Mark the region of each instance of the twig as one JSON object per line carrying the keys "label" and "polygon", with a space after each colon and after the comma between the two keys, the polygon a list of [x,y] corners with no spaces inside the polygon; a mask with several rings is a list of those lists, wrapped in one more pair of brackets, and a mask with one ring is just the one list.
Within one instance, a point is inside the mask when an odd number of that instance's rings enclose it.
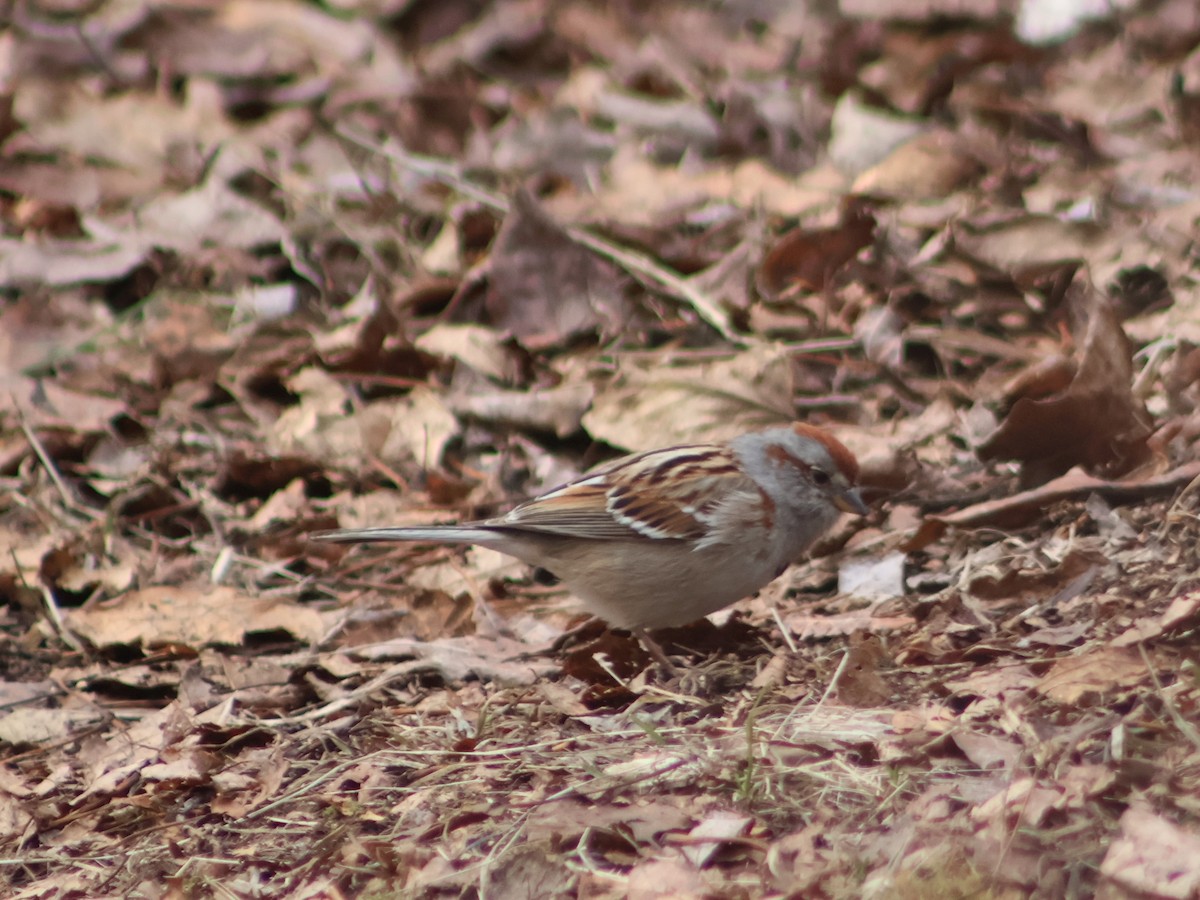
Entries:
{"label": "twig", "polygon": [[75,652],[82,653],[84,649],[82,645],[69,629],[65,622],[49,587],[45,585],[39,585],[47,615],[60,638],[65,643]]}
{"label": "twig", "polygon": [[54,484],[67,508],[73,511],[77,511],[78,507],[67,486],[61,477],[56,467],[46,451],[42,443],[29,424],[21,405],[14,396],[10,395],[17,413],[22,430],[39,460]]}
{"label": "twig", "polygon": [[1198,748],[1200,748],[1200,731],[1181,714],[1173,700],[1167,696],[1153,664],[1146,650],[1144,642],[1139,642],[1137,646],[1160,698],[1168,714],[1180,732]]}
{"label": "twig", "polygon": [[1171,529],[1171,523],[1183,501],[1192,495],[1200,485],[1200,475],[1196,475],[1183,489],[1176,497],[1164,515],[1162,525],[1157,536],[1159,541],[1164,540]]}
{"label": "twig", "polygon": [[777,607],[773,603],[771,606],[771,613],[776,624],[780,629],[783,639],[789,650],[793,655],[798,653],[798,647],[794,641],[789,629],[784,623]]}
{"label": "twig", "polygon": [[808,713],[811,716],[824,705],[836,689],[848,665],[850,654],[850,650],[846,649],[823,695]]}
{"label": "twig", "polygon": [[744,347],[752,342],[748,337],[735,334],[728,316],[705,294],[696,288],[690,281],[641,253],[631,250],[576,226],[567,226],[565,230],[571,238],[599,255],[604,256],[624,267],[627,271],[638,272],[687,302],[699,316],[723,338],[733,344]]}
{"label": "twig", "polygon": [[[627,271],[645,276],[674,296],[684,301],[724,339],[738,346],[745,346],[752,342],[751,338],[736,334],[726,313],[686,278],[641,253],[601,237],[579,226],[565,226],[564,230],[571,239],[595,253],[616,263]],[[411,153],[398,147],[381,145],[368,137],[340,127],[334,127],[333,134],[359,148],[383,157],[404,168],[443,183],[470,198],[506,214],[511,206],[501,195],[482,188],[464,176],[458,166],[440,159]]]}

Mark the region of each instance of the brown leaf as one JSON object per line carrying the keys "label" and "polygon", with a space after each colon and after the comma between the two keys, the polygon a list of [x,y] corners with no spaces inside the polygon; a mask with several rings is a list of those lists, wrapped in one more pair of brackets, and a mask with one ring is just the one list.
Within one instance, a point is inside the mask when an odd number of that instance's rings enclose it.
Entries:
{"label": "brown leaf", "polygon": [[497,235],[488,264],[488,284],[485,303],[492,325],[514,335],[527,345],[553,345],[577,335],[598,330],[610,335],[620,330],[629,313],[621,287],[622,280],[613,266],[570,239],[562,228],[545,213],[528,193],[521,191],[514,196],[511,209]]}
{"label": "brown leaf", "polygon": [[1123,648],[1103,647],[1057,661],[1035,686],[1037,691],[1064,705],[1093,705],[1112,692],[1139,684],[1149,677],[1145,662],[1137,652]]}
{"label": "brown leaf", "polygon": [[181,587],[152,587],[123,595],[106,602],[68,611],[64,616],[71,629],[98,647],[120,644],[151,646],[174,643],[195,647],[210,643],[241,644],[249,632],[286,631],[302,642],[316,642],[327,629],[321,616],[313,609],[288,601],[251,597],[225,586],[205,591]]}
{"label": "brown leaf", "polygon": [[954,237],[954,248],[985,268],[1011,278],[1019,284],[1032,284],[1048,273],[1060,270],[1065,266],[1073,266],[1088,258],[1103,237],[1102,233],[1093,223],[1067,221],[1048,215],[1021,215],[1013,219],[974,230],[966,226],[957,227]]}
{"label": "brown leaf", "polygon": [[1093,477],[1076,468],[1044,485],[997,500],[983,502],[948,514],[928,517],[921,531],[928,527],[933,540],[937,540],[937,527],[948,525],[971,528],[987,526],[1014,526],[1026,523],[1053,504],[1067,500],[1084,500],[1094,492],[1108,499],[1128,502],[1172,493],[1200,476],[1200,462],[1193,462],[1163,474],[1129,482],[1115,481]]}
{"label": "brown leaf", "polygon": [[572,886],[578,877],[570,868],[562,865],[556,854],[558,846],[547,839],[540,843],[521,843],[488,865],[481,886],[489,896],[512,898],[516,900],[538,900],[545,897],[568,896],[574,893]]}
{"label": "brown leaf", "polygon": [[657,448],[674,443],[727,439],[745,431],[788,422],[793,418],[792,396],[795,389],[794,370],[787,356],[762,347],[708,363],[672,366],[657,364],[646,367],[624,366],[620,374],[598,388],[590,410],[583,417],[583,425],[591,436],[625,450],[639,451]]}
{"label": "brown leaf", "polygon": [[979,171],[979,162],[967,153],[953,134],[941,131],[933,131],[920,134],[896,148],[884,160],[860,174],[851,188],[854,194],[908,200],[940,199],[953,192]]}
{"label": "brown leaf", "polygon": [[1200,834],[1183,828],[1149,808],[1142,800],[1127,808],[1120,820],[1120,832],[1110,845],[1100,868],[1101,875],[1121,888],[1139,895],[1188,900],[1200,894]]}
{"label": "brown leaf", "polygon": [[1117,647],[1126,647],[1170,633],[1194,627],[1200,619],[1200,593],[1190,592],[1175,597],[1161,616],[1139,620],[1135,625],[1111,641],[1111,645]]}
{"label": "brown leaf", "polygon": [[952,740],[969,760],[981,769],[999,768],[1005,770],[1012,770],[1020,758],[1022,751],[1021,745],[1015,741],[998,735],[978,732],[955,732],[950,735]]}
{"label": "brown leaf", "polygon": [[37,429],[48,428],[70,429],[75,432],[89,432],[104,431],[112,419],[128,411],[128,407],[122,401],[96,395],[79,393],[66,389],[52,381],[19,378],[8,382],[0,398],[0,413],[20,412],[27,424]]}
{"label": "brown leaf", "polygon": [[631,870],[628,877],[627,897],[631,900],[679,900],[710,895],[699,872],[680,859],[660,859],[644,860]]}
{"label": "brown leaf", "polygon": [[725,842],[739,838],[746,834],[753,821],[750,817],[725,811],[717,811],[710,814],[692,829],[688,835],[689,841],[682,848],[685,857],[697,868],[701,868],[709,862]]}
{"label": "brown leaf", "polygon": [[22,707],[14,709],[7,709],[0,718],[0,744],[19,747],[61,741],[85,727],[93,725],[105,719],[105,715],[100,708],[45,708]]}
{"label": "brown leaf", "polygon": [[391,677],[396,678],[409,674],[436,674],[447,682],[461,682],[469,678],[509,685],[533,684],[555,671],[557,667],[551,661],[534,657],[523,659],[522,654],[529,651],[529,646],[508,638],[482,638],[475,634],[429,640],[420,640],[402,637],[355,649],[352,655],[369,660],[397,659],[405,660],[391,669]]}
{"label": "brown leaf", "polygon": [[1028,666],[1022,663],[1004,664],[979,669],[964,677],[946,682],[944,687],[955,695],[971,695],[983,698],[995,698],[1002,699],[1009,695],[1017,695],[1025,693],[1037,685],[1040,680]]}
{"label": "brown leaf", "polygon": [[1086,299],[1086,327],[1078,370],[1067,389],[1044,399],[1018,398],[1000,426],[976,448],[982,460],[1009,459],[1023,462],[1028,480],[1043,481],[1078,465],[1095,474],[1121,475],[1147,459],[1146,439],[1151,435],[1151,421],[1143,403],[1132,395],[1132,362],[1130,345],[1112,307],[1095,293]]}
{"label": "brown leaf", "polygon": [[859,610],[829,615],[815,615],[807,613],[784,614],[784,622],[797,638],[804,639],[819,639],[834,636],[852,634],[862,631],[871,633],[905,629],[915,624],[915,619],[905,615],[888,616],[875,616],[870,608],[865,607]]}
{"label": "brown leaf", "polygon": [[834,274],[857,255],[860,250],[870,244],[873,238],[876,221],[870,209],[860,202],[852,201],[846,206],[841,223],[831,228],[819,229],[797,228],[783,236],[764,258],[757,275],[758,290],[763,296],[774,299],[795,288],[816,292],[824,289]]}
{"label": "brown leaf", "polygon": [[593,387],[588,383],[565,384],[552,388],[525,390],[480,390],[477,384],[461,390],[455,389],[445,399],[446,405],[455,415],[516,429],[554,434],[561,439],[579,432],[582,420],[593,400]]}
{"label": "brown leaf", "polygon": [[893,691],[880,673],[881,664],[891,662],[883,644],[875,634],[860,631],[852,634],[844,666],[839,666],[841,676],[837,683],[836,694],[838,701],[848,706],[860,708],[875,708],[887,702],[893,696]]}

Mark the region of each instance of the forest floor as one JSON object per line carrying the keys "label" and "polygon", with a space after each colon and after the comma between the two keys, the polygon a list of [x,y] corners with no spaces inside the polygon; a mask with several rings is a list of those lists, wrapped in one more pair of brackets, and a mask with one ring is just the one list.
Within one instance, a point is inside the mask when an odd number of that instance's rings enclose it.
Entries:
{"label": "forest floor", "polygon": [[[727,2],[183,0],[151,3],[16,3],[0,44],[0,894],[10,898],[407,897],[1200,898],[1200,251],[1200,12],[1190,0],[1118,4],[1095,20],[1046,19],[1072,2]],[[457,521],[493,514],[619,454],[799,419],[827,426],[859,456],[869,517],[845,521],[774,584],[706,621],[658,635],[682,673],[660,671],[632,638],[581,617],[562,588],[492,551],[409,545],[349,549],[307,540],[322,528]]]}

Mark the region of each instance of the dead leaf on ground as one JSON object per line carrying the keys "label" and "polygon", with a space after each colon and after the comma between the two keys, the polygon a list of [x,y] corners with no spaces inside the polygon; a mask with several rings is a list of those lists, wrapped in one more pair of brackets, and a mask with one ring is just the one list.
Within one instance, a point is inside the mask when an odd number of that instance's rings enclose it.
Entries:
{"label": "dead leaf on ground", "polygon": [[519,338],[527,347],[551,345],[587,332],[618,333],[627,323],[629,312],[621,287],[621,276],[611,264],[569,238],[564,230],[545,213],[527,192],[518,192],[495,240],[488,263],[487,309],[492,325]]}
{"label": "dead leaf on ground", "polygon": [[745,431],[792,421],[793,371],[786,354],[754,349],[724,360],[700,364],[622,368],[616,377],[598,387],[591,408],[583,417],[584,428],[596,439],[629,451],[649,450],[672,444],[727,439]]}
{"label": "dead leaf on ground", "polygon": [[732,841],[745,835],[753,823],[753,819],[748,816],[727,811],[716,811],[707,816],[688,832],[687,839],[681,848],[684,855],[696,868],[702,868],[710,862],[725,842]]}
{"label": "dead leaf on ground", "polygon": [[680,859],[660,859],[641,861],[631,869],[628,876],[626,889],[629,900],[675,900],[679,898],[704,896],[710,893],[700,872]]}
{"label": "dead leaf on ground", "polygon": [[871,607],[864,607],[847,613],[817,614],[803,612],[783,613],[784,622],[796,637],[803,640],[820,639],[838,635],[847,635],[865,631],[869,633],[878,632],[900,631],[916,625],[916,620],[907,615],[877,615]]}
{"label": "dead leaf on ground", "polygon": [[884,670],[893,663],[884,645],[875,633],[860,631],[853,633],[843,662],[839,664],[835,690],[837,701],[848,706],[863,708],[876,708],[887,701],[894,693],[887,682]]}
{"label": "dead leaf on ground", "polygon": [[904,596],[905,589],[904,577],[906,554],[897,552],[878,557],[847,560],[840,565],[838,571],[838,593],[854,596],[875,599]]}
{"label": "dead leaf on ground", "polygon": [[565,383],[557,387],[522,390],[480,390],[478,384],[454,390],[444,399],[447,407],[456,415],[464,418],[522,430],[552,434],[561,439],[566,438],[578,432],[585,414],[592,403],[594,388],[588,383]]}
{"label": "dead leaf on ground", "polygon": [[[1172,494],[1200,476],[1200,462],[1191,462],[1165,473],[1130,481],[1116,481],[1093,477],[1077,468],[1038,487],[997,500],[985,501],[948,514],[927,517],[926,524],[943,527],[947,525],[971,528],[994,526],[1013,527],[1022,525],[1053,504],[1064,501],[1083,501],[1094,492],[1109,500],[1127,502]],[[906,549],[915,550],[916,546],[908,545]]]}
{"label": "dead leaf on ground", "polygon": [[170,643],[198,647],[208,644],[241,645],[249,633],[284,631],[303,643],[314,643],[320,639],[327,627],[321,615],[313,609],[291,601],[248,596],[232,588],[222,587],[203,589],[163,586],[135,591],[92,606],[66,611],[64,617],[69,628],[99,648],[122,644],[149,647]]}
{"label": "dead leaf on ground", "polygon": [[551,836],[568,842],[577,841],[589,827],[625,833],[638,842],[654,841],[659,843],[667,833],[682,832],[692,826],[694,818],[677,800],[665,797],[657,798],[647,795],[628,803],[595,804],[573,797],[552,799],[536,805],[530,813],[527,826],[530,839],[535,840]]}
{"label": "dead leaf on ground", "polygon": [[0,382],[5,390],[0,395],[0,413],[22,415],[27,424],[36,429],[51,428],[70,429],[77,432],[100,432],[106,430],[112,420],[128,411],[128,406],[123,401],[93,394],[84,394],[65,388],[51,380],[17,378]]}
{"label": "dead leaf on ground", "polygon": [[1151,435],[1150,418],[1143,403],[1132,394],[1133,374],[1131,348],[1111,305],[1094,293],[1085,300],[1086,331],[1082,339],[1079,366],[1068,387],[1059,394],[1041,398],[1021,397],[1015,401],[997,430],[981,442],[976,450],[982,460],[1009,459],[1022,461],[1027,482],[1042,482],[1077,465],[1098,475],[1122,475],[1147,459],[1146,439]]}
{"label": "dead leaf on ground", "polygon": [[13,748],[62,741],[90,726],[96,725],[106,719],[105,713],[98,707],[90,708],[74,706],[70,708],[56,708],[20,707],[7,710],[0,718],[0,744],[6,744]]}
{"label": "dead leaf on ground", "polygon": [[765,298],[776,299],[796,289],[817,292],[824,290],[834,275],[872,241],[876,220],[870,208],[860,201],[851,199],[844,211],[841,222],[832,228],[818,229],[797,228],[783,236],[766,255],[756,275],[758,290]]}
{"label": "dead leaf on ground", "polygon": [[1143,800],[1134,802],[1122,815],[1119,824],[1120,832],[1110,845],[1100,867],[1101,874],[1116,885],[1140,895],[1191,900],[1200,894],[1200,868],[1196,865],[1200,856],[1200,832],[1184,828],[1155,811]]}
{"label": "dead leaf on ground", "polygon": [[959,731],[951,733],[950,738],[970,761],[981,769],[997,769],[1012,771],[1023,753],[1023,747],[1016,741],[999,735],[974,731]]}
{"label": "dead leaf on ground", "polygon": [[439,324],[416,339],[415,347],[430,354],[453,358],[487,376],[503,383],[513,380],[520,368],[518,355],[494,329],[474,324]]}
{"label": "dead leaf on ground", "polygon": [[517,900],[533,900],[544,897],[563,896],[572,889],[578,876],[567,867],[560,865],[557,861],[555,851],[559,848],[549,840],[542,842],[522,842],[508,852],[501,855],[488,866],[481,886],[489,895],[513,898]]}
{"label": "dead leaf on ground", "polygon": [[1116,691],[1126,690],[1145,682],[1151,677],[1145,662],[1136,650],[1108,646],[1087,650],[1077,655],[1058,659],[1036,684],[1036,691],[1063,705],[1092,706]]}
{"label": "dead leaf on ground", "polygon": [[839,170],[851,176],[855,176],[884,160],[894,150],[927,128],[925,121],[914,117],[902,116],[869,104],[859,91],[846,91],[837,102],[830,125],[831,132],[828,147],[829,156]]}
{"label": "dead leaf on ground", "polygon": [[469,678],[509,685],[530,685],[558,670],[557,664],[548,656],[538,655],[540,649],[505,637],[485,638],[474,635],[421,640],[410,638],[397,638],[374,644],[352,648],[348,652],[358,658],[373,660],[401,659],[406,661],[393,667],[395,678],[405,673],[418,674],[436,674],[447,682],[462,682]]}
{"label": "dead leaf on ground", "polygon": [[1159,616],[1141,619],[1132,627],[1111,641],[1111,645],[1117,647],[1127,647],[1168,634],[1192,628],[1200,621],[1200,593],[1190,592],[1175,597],[1165,611]]}
{"label": "dead leaf on ground", "polygon": [[1091,222],[1067,221],[1053,216],[1037,215],[1021,215],[1009,221],[976,229],[964,224],[955,229],[954,247],[976,262],[1012,278],[1020,284],[1031,284],[1048,273],[1065,265],[1078,263],[1088,258],[1104,238],[1103,231]]}
{"label": "dead leaf on ground", "polygon": [[883,160],[860,174],[851,189],[854,194],[863,196],[909,200],[940,199],[957,189],[981,170],[980,162],[972,157],[952,134],[942,131],[932,131],[917,135],[895,149]]}

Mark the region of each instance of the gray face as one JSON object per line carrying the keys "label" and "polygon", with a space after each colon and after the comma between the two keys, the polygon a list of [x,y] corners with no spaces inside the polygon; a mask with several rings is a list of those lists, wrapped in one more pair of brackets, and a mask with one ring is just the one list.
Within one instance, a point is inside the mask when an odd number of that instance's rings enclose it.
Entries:
{"label": "gray face", "polygon": [[815,503],[814,491],[827,502],[843,512],[866,515],[867,509],[854,485],[858,465],[848,450],[825,432],[805,426],[770,430],[746,442],[738,451],[760,456],[761,463],[773,477],[784,501],[801,508],[810,507]]}

